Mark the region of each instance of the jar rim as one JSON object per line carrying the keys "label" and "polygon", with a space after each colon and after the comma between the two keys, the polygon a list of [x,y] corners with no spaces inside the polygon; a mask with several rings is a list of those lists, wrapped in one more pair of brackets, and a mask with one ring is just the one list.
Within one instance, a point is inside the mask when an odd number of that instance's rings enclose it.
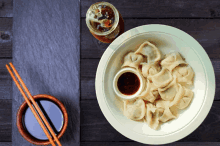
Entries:
{"label": "jar rim", "polygon": [[[119,22],[119,14],[116,8],[111,4],[107,2],[99,2],[92,4],[88,10],[86,14],[86,22],[87,26],[91,32],[95,34],[100,36],[104,36],[109,34],[113,32],[116,28]],[[104,5],[108,6],[113,10],[115,18],[115,22],[114,23],[110,30],[105,32],[99,32],[97,31],[91,26],[90,21],[91,20],[87,19],[89,15],[90,10],[95,6],[97,5]]]}

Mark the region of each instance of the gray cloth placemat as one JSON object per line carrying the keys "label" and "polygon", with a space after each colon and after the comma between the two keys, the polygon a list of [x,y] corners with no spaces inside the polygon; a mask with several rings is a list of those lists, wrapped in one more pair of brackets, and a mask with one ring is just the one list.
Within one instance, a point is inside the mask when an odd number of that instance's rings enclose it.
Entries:
{"label": "gray cloth placemat", "polygon": [[[66,108],[68,113],[68,126],[66,132],[60,140],[63,146],[79,146],[80,128],[80,113],[79,102],[80,94],[79,90],[80,74],[80,4],[79,0],[14,0],[13,29],[13,63],[18,72],[31,93],[32,95],[41,94],[48,94],[54,96],[62,102]],[[14,83],[13,84],[12,111],[12,146],[31,146],[34,144],[31,144],[24,139],[18,131],[16,124],[16,115],[18,110],[24,99]]]}

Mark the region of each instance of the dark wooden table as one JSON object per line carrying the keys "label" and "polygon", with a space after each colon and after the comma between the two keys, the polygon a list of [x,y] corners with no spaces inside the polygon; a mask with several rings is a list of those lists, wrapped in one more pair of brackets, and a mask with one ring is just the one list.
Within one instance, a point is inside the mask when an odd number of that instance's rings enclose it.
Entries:
{"label": "dark wooden table", "polygon": [[[198,145],[202,146],[209,145],[220,145],[220,62],[220,0],[138,0],[140,1],[134,0],[109,0],[121,13],[125,21],[125,31],[141,25],[152,24],[164,24],[176,27],[186,32],[192,36],[203,46],[210,58],[214,67],[216,80],[216,87],[215,100],[210,112],[204,121],[193,133],[177,142],[168,145],[183,146],[188,145],[193,146]],[[85,22],[85,14],[90,5],[98,1],[99,0],[81,0],[81,73],[81,100],[80,104],[81,108],[81,133],[80,135],[81,145],[86,146],[97,146],[101,145],[110,146],[138,146],[142,144],[133,141],[123,136],[112,127],[105,118],[98,105],[95,92],[95,75],[98,63],[104,51],[105,51],[109,44],[104,44],[96,40],[90,33]],[[11,134],[12,128],[11,124],[12,106],[12,80],[5,67],[5,64],[12,60],[12,46],[13,34],[12,30],[13,22],[13,0],[0,0],[0,83],[0,146],[11,146]]]}

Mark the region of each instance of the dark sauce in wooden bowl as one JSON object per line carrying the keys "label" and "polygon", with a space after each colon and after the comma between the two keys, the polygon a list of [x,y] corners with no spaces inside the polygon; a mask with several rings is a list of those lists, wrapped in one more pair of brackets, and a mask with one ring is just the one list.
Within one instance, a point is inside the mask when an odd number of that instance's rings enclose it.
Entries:
{"label": "dark sauce in wooden bowl", "polygon": [[136,93],[139,89],[140,85],[140,80],[136,74],[129,72],[125,72],[127,73],[123,73],[119,78],[117,84],[119,91],[123,94],[128,95],[132,95]]}

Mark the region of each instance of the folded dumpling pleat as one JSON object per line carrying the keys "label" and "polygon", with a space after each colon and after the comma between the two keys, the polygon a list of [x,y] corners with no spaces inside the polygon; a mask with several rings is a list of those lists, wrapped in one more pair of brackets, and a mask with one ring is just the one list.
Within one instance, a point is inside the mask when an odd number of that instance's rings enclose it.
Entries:
{"label": "folded dumpling pleat", "polygon": [[170,101],[158,100],[156,103],[156,107],[159,108],[163,108],[164,110],[163,114],[162,115],[159,119],[161,122],[165,122],[172,119],[176,118],[176,115],[173,114],[170,109]]}
{"label": "folded dumpling pleat", "polygon": [[176,82],[176,78],[174,75],[174,78],[172,82],[167,86],[163,88],[158,88],[159,93],[161,98],[164,100],[171,101],[173,100],[175,96],[178,91],[178,87]]}
{"label": "folded dumpling pleat", "polygon": [[159,95],[158,91],[156,90],[151,90],[149,94],[145,97],[143,98],[152,103],[157,99],[158,99]]}
{"label": "folded dumpling pleat", "polygon": [[143,60],[143,56],[139,54],[135,54],[134,52],[131,52],[127,54],[124,58],[124,62],[122,66],[122,68],[125,67],[131,67],[137,69],[138,69],[140,64]]}
{"label": "folded dumpling pleat", "polygon": [[162,115],[164,110],[162,108],[158,108],[154,105],[150,103],[149,103],[147,104],[146,105],[147,109],[146,110],[146,121],[149,127],[155,130],[157,130],[159,128],[160,124],[159,120]]}
{"label": "folded dumpling pleat", "polygon": [[131,52],[125,55],[124,60],[122,67],[128,67],[135,68],[143,77],[143,84],[144,86],[142,92],[138,95],[137,95],[135,100],[124,100],[124,105],[123,114],[128,118],[132,120],[139,121],[143,120],[147,123],[149,127],[157,131],[162,122],[166,122],[173,119],[177,118],[179,110],[187,108],[191,102],[193,98],[194,94],[191,89],[185,88],[189,85],[193,84],[193,79],[195,74],[192,68],[186,63],[184,58],[181,57],[180,53],[176,52],[167,54],[162,61],[162,55],[159,49],[152,43],[148,41],[144,41],[135,52]]}
{"label": "folded dumpling pleat", "polygon": [[134,101],[127,101],[129,100],[124,101],[124,115],[128,118],[134,120],[140,120],[145,116],[146,110],[145,103],[142,99],[138,99]]}
{"label": "folded dumpling pleat", "polygon": [[184,97],[185,91],[183,86],[179,84],[177,84],[178,86],[178,91],[173,100],[173,101],[170,102],[170,107],[175,106],[177,106],[180,102],[183,97]]}
{"label": "folded dumpling pleat", "polygon": [[161,54],[158,48],[153,44],[148,41],[147,41],[143,43],[142,43],[135,53],[140,54],[141,54],[147,57],[147,59],[148,63],[152,63],[157,62],[161,59]]}
{"label": "folded dumpling pleat", "polygon": [[176,67],[173,71],[173,75],[177,76],[177,82],[181,83],[185,83],[189,85],[193,84],[194,71],[193,70],[189,65],[185,66],[180,66]]}
{"label": "folded dumpling pleat", "polygon": [[189,88],[184,87],[185,92],[183,98],[182,97],[180,101],[177,105],[176,103],[176,107],[179,109],[183,109],[187,107],[190,103],[194,95],[195,94],[191,91],[193,90],[187,89]]}
{"label": "folded dumpling pleat", "polygon": [[152,77],[152,82],[156,85],[154,86],[160,87],[164,87],[168,85],[172,80],[173,78],[171,74],[167,69],[163,68],[161,71],[153,76]]}
{"label": "folded dumpling pleat", "polygon": [[146,86],[145,90],[137,97],[141,97],[143,99],[153,103],[159,96],[159,93],[157,89],[158,89],[152,82],[151,84],[149,80],[147,80],[146,84],[145,88]]}
{"label": "folded dumpling pleat", "polygon": [[142,64],[141,62],[142,68],[142,73],[144,77],[150,79],[151,81],[151,77],[156,74],[160,72],[161,68],[159,65],[159,64],[154,63],[156,64],[151,64],[144,62]]}
{"label": "folded dumpling pleat", "polygon": [[172,72],[172,70],[176,67],[181,64],[187,64],[183,59],[178,52],[174,52],[174,53],[167,54],[164,60],[161,61],[161,66],[168,69],[168,70]]}

